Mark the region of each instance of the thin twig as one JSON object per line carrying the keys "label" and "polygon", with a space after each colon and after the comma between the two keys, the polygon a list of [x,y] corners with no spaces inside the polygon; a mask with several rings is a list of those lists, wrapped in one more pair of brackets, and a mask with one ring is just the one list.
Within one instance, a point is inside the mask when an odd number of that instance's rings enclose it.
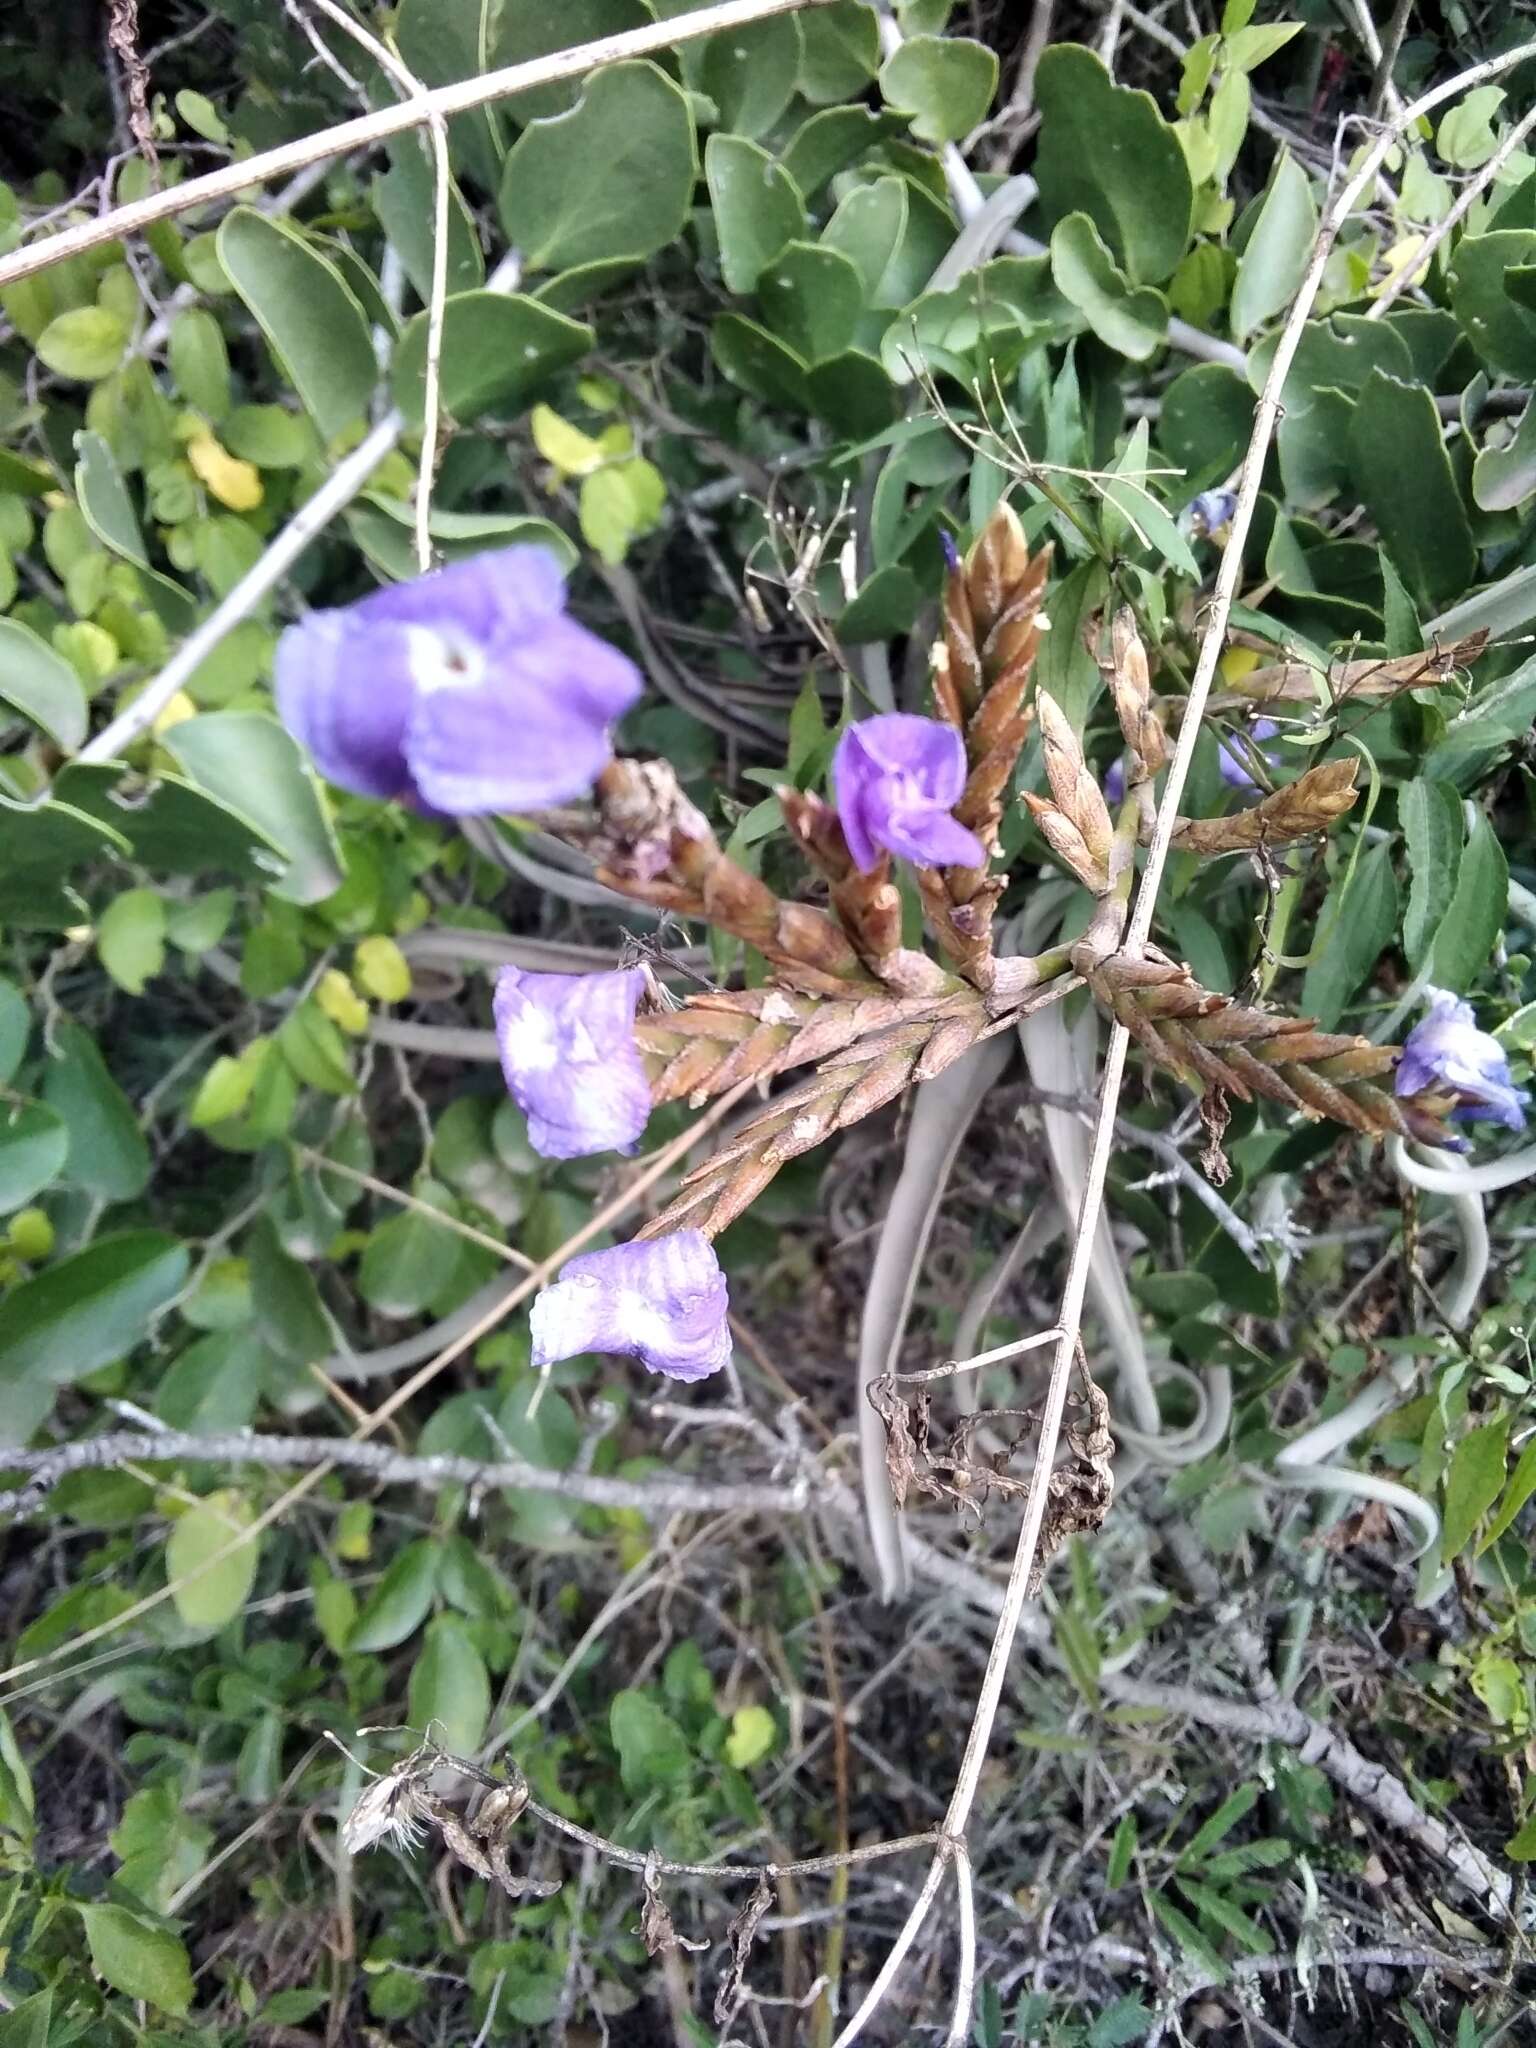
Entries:
{"label": "thin twig", "polygon": [[[432,486],[435,474],[440,423],[441,364],[446,297],[451,184],[447,123],[443,114],[428,104],[426,114],[434,165],[434,228],[424,375],[424,417],[415,507],[415,541],[418,569],[425,574],[432,566],[433,554],[430,530]],[[309,1],[359,43],[410,99],[429,101],[428,87],[390,47],[360,24],[335,0]]]}
{"label": "thin twig", "polygon": [[456,1484],[480,1490],[507,1488],[552,1495],[598,1507],[638,1510],[648,1515],[740,1511],[797,1514],[807,1507],[810,1487],[804,1477],[788,1485],[711,1483],[669,1478],[635,1481],[549,1469],[514,1458],[486,1460],[452,1454],[411,1456],[370,1441],[243,1432],[209,1435],[171,1431],[113,1432],[39,1449],[0,1453],[8,1470],[29,1475],[26,1485],[0,1494],[0,1516],[23,1519],[37,1512],[49,1494],[69,1473],[116,1468],[135,1462],[249,1465],[268,1470],[306,1470],[323,1464],[366,1473],[381,1485],[408,1485],[432,1492]]}
{"label": "thin twig", "polygon": [[478,109],[532,88],[575,77],[603,66],[649,56],[683,43],[744,27],[763,19],[832,4],[832,0],[722,0],[713,5],[433,89],[423,96],[350,120],[109,211],[36,244],[28,244],[0,260],[0,286],[7,285],[76,254],[136,234],[148,226],[328,158],[371,146],[423,125],[433,113],[448,117]]}
{"label": "thin twig", "polygon": [[1394,100],[1400,101],[1392,84],[1392,76],[1405,35],[1414,0],[1395,0],[1392,16],[1376,57],[1376,68],[1371,85],[1367,111],[1371,119],[1378,118],[1390,92]]}

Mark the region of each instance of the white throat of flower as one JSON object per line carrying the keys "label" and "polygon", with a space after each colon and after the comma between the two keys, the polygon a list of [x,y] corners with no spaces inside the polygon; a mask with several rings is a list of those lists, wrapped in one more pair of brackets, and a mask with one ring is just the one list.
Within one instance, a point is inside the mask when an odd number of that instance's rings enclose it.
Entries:
{"label": "white throat of flower", "polygon": [[524,1000],[502,1025],[502,1043],[505,1056],[514,1073],[524,1074],[550,1071],[560,1063],[561,1051],[555,1022],[546,1011],[534,1002]]}
{"label": "white throat of flower", "polygon": [[671,1339],[671,1332],[666,1318],[645,1295],[631,1288],[621,1288],[616,1295],[613,1306],[614,1321],[626,1338],[638,1347],[653,1351],[666,1349]]}
{"label": "white throat of flower", "polygon": [[475,688],[483,681],[486,665],[484,652],[468,635],[451,625],[426,626],[413,625],[406,628],[409,666],[415,686],[426,696],[443,690]]}

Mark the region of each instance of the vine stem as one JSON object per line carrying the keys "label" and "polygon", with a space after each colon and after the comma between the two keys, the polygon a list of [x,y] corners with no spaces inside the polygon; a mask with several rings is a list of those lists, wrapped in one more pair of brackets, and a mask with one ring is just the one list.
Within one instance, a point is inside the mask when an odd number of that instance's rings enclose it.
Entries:
{"label": "vine stem", "polygon": [[777,16],[831,4],[831,0],[719,0],[716,4],[430,90],[422,95],[342,123],[111,210],[0,259],[0,286],[7,285],[71,256],[137,232],[157,222],[299,170],[312,163],[375,144],[428,123],[434,116],[447,117],[479,108],[537,86],[575,77],[602,66],[645,57],[680,44]]}
{"label": "vine stem", "polygon": [[[954,1787],[928,1875],[882,1967],[833,2048],[851,2048],[879,2006],[928,1915],[946,1868],[953,1862],[963,1886],[966,1867],[959,1859],[1001,1699],[1015,1634],[1028,1597],[1077,1348],[1092,1246],[1101,1212],[1129,1041],[1127,1030],[1117,1021],[1108,1040],[1086,1180],[1058,1320],[1059,1334],[1042,1411],[1038,1445],[1016,1550]],[[1242,569],[1243,551],[1280,409],[1280,397],[1337,235],[1403,131],[1435,108],[1536,55],[1535,40],[1469,69],[1410,103],[1378,136],[1323,218],[1306,271],[1287,316],[1255,413],[1255,419],[1177,743],[1121,950],[1134,955],[1145,947],[1184,789]]]}

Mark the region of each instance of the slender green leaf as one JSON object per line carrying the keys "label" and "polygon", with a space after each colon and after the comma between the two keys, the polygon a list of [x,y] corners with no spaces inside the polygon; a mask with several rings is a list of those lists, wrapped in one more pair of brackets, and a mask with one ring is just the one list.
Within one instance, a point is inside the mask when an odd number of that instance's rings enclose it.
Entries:
{"label": "slender green leaf", "polygon": [[218,229],[218,254],[224,269],[273,348],[323,436],[328,439],[364,416],[378,376],[367,314],[337,268],[290,222],[262,214],[249,207],[236,207]]}

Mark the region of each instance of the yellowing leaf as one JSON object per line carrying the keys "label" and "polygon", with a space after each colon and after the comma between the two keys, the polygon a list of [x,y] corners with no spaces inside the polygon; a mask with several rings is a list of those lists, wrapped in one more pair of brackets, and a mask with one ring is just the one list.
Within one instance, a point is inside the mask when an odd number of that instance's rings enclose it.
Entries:
{"label": "yellowing leaf", "polygon": [[188,719],[198,715],[198,706],[186,692],[178,691],[169,701],[154,721],[152,732],[156,737]]}
{"label": "yellowing leaf", "polygon": [[580,494],[579,518],[583,536],[604,561],[615,564],[622,561],[632,541],[656,525],[665,503],[665,481],[651,463],[639,457],[626,461],[611,462],[585,479]]}
{"label": "yellowing leaf", "polygon": [[607,459],[605,448],[543,403],[534,407],[530,416],[530,427],[537,451],[564,477],[589,475]]}
{"label": "yellowing leaf", "polygon": [[253,1537],[243,1541],[253,1522],[250,1507],[238,1493],[225,1489],[205,1496],[175,1522],[166,1547],[166,1571],[177,1613],[188,1626],[213,1630],[222,1627],[240,1611],[251,1589],[258,1562],[258,1541]]}
{"label": "yellowing leaf", "polygon": [[234,511],[249,511],[259,506],[264,498],[261,475],[254,465],[229,454],[210,432],[202,431],[189,440],[186,450],[187,459],[196,475],[219,502]]}
{"label": "yellowing leaf", "polygon": [[369,1007],[357,994],[348,978],[340,970],[330,969],[323,976],[315,992],[315,999],[326,1016],[343,1031],[353,1035],[361,1035],[367,1028],[370,1015]]}
{"label": "yellowing leaf", "polygon": [[776,1726],[772,1714],[763,1706],[754,1704],[738,1708],[733,1716],[731,1730],[724,1747],[727,1762],[735,1769],[745,1770],[769,1756],[776,1742]]}
{"label": "yellowing leaf", "polygon": [[409,963],[394,940],[388,936],[377,935],[361,939],[354,952],[353,973],[357,984],[378,1001],[392,1003],[404,1000],[411,993],[412,979]]}

